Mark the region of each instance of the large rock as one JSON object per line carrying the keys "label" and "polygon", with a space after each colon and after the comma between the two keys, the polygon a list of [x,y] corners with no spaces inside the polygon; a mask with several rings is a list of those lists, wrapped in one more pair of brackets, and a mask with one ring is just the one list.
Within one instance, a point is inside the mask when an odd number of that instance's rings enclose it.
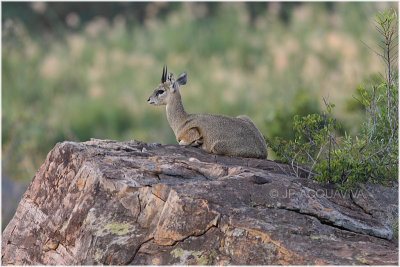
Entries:
{"label": "large rock", "polygon": [[92,140],[84,143],[65,142],[57,144],[37,173],[23,197],[14,217],[5,229],[2,239],[2,264],[50,264],[54,265],[107,264],[253,264],[398,264],[398,246],[393,240],[393,225],[397,216],[397,188],[387,188],[369,185],[351,194],[344,194],[336,190],[333,185],[317,183],[311,180],[293,176],[289,166],[266,160],[224,157],[208,154],[198,149],[175,146],[148,145],[137,141],[120,143],[113,141]]}

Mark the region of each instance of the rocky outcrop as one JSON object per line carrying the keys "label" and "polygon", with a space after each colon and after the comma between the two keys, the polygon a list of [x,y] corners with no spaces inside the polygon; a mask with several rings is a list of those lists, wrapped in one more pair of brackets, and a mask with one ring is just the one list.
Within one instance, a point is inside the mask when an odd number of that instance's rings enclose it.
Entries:
{"label": "rocky outcrop", "polygon": [[120,143],[115,141],[92,140],[84,143],[65,142],[57,144],[35,176],[21,201],[14,217],[3,232],[2,243],[2,264],[49,264],[53,265],[108,264],[201,264],[236,265],[247,264],[398,264],[398,248],[396,242],[390,241],[394,234],[392,225],[397,215],[397,189],[368,185],[361,190],[345,194],[337,191],[333,185],[317,183],[311,180],[292,176],[288,166],[267,160],[232,158],[208,154],[198,149],[175,146],[150,145],[136,141]]}

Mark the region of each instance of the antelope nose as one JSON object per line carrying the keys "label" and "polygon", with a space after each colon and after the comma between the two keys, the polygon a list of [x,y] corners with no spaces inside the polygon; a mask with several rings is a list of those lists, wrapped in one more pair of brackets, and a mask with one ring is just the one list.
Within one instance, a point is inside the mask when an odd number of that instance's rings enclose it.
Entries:
{"label": "antelope nose", "polygon": [[150,102],[150,96],[147,101]]}

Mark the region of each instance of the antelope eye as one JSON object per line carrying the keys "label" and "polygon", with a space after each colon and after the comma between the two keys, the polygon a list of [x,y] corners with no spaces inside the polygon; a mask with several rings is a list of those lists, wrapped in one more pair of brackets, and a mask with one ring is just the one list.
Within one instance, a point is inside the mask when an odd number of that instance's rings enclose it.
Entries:
{"label": "antelope eye", "polygon": [[156,94],[159,95],[164,93],[166,91],[162,90],[158,90]]}

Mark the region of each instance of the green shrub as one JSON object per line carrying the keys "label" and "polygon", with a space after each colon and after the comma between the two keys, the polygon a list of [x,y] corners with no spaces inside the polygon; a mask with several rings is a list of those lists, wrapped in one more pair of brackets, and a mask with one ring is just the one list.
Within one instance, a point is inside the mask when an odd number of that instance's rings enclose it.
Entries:
{"label": "green shrub", "polygon": [[309,177],[313,177],[321,182],[331,182],[338,183],[340,187],[345,190],[354,188],[360,183],[368,182],[389,185],[397,184],[398,170],[398,80],[396,60],[397,16],[393,9],[377,14],[378,31],[382,34],[384,43],[383,54],[376,53],[384,60],[386,67],[386,76],[368,90],[360,85],[357,100],[366,112],[366,121],[362,122],[360,134],[352,137],[345,132],[345,136],[339,136],[338,131],[341,127],[332,114],[332,109],[336,106],[325,101],[326,109],[322,114],[312,114],[302,117],[297,114],[294,118],[293,128],[295,133],[294,139],[287,141],[282,138],[267,139],[267,142],[272,149],[282,160],[291,164],[295,173],[300,176],[299,170],[306,171]]}

